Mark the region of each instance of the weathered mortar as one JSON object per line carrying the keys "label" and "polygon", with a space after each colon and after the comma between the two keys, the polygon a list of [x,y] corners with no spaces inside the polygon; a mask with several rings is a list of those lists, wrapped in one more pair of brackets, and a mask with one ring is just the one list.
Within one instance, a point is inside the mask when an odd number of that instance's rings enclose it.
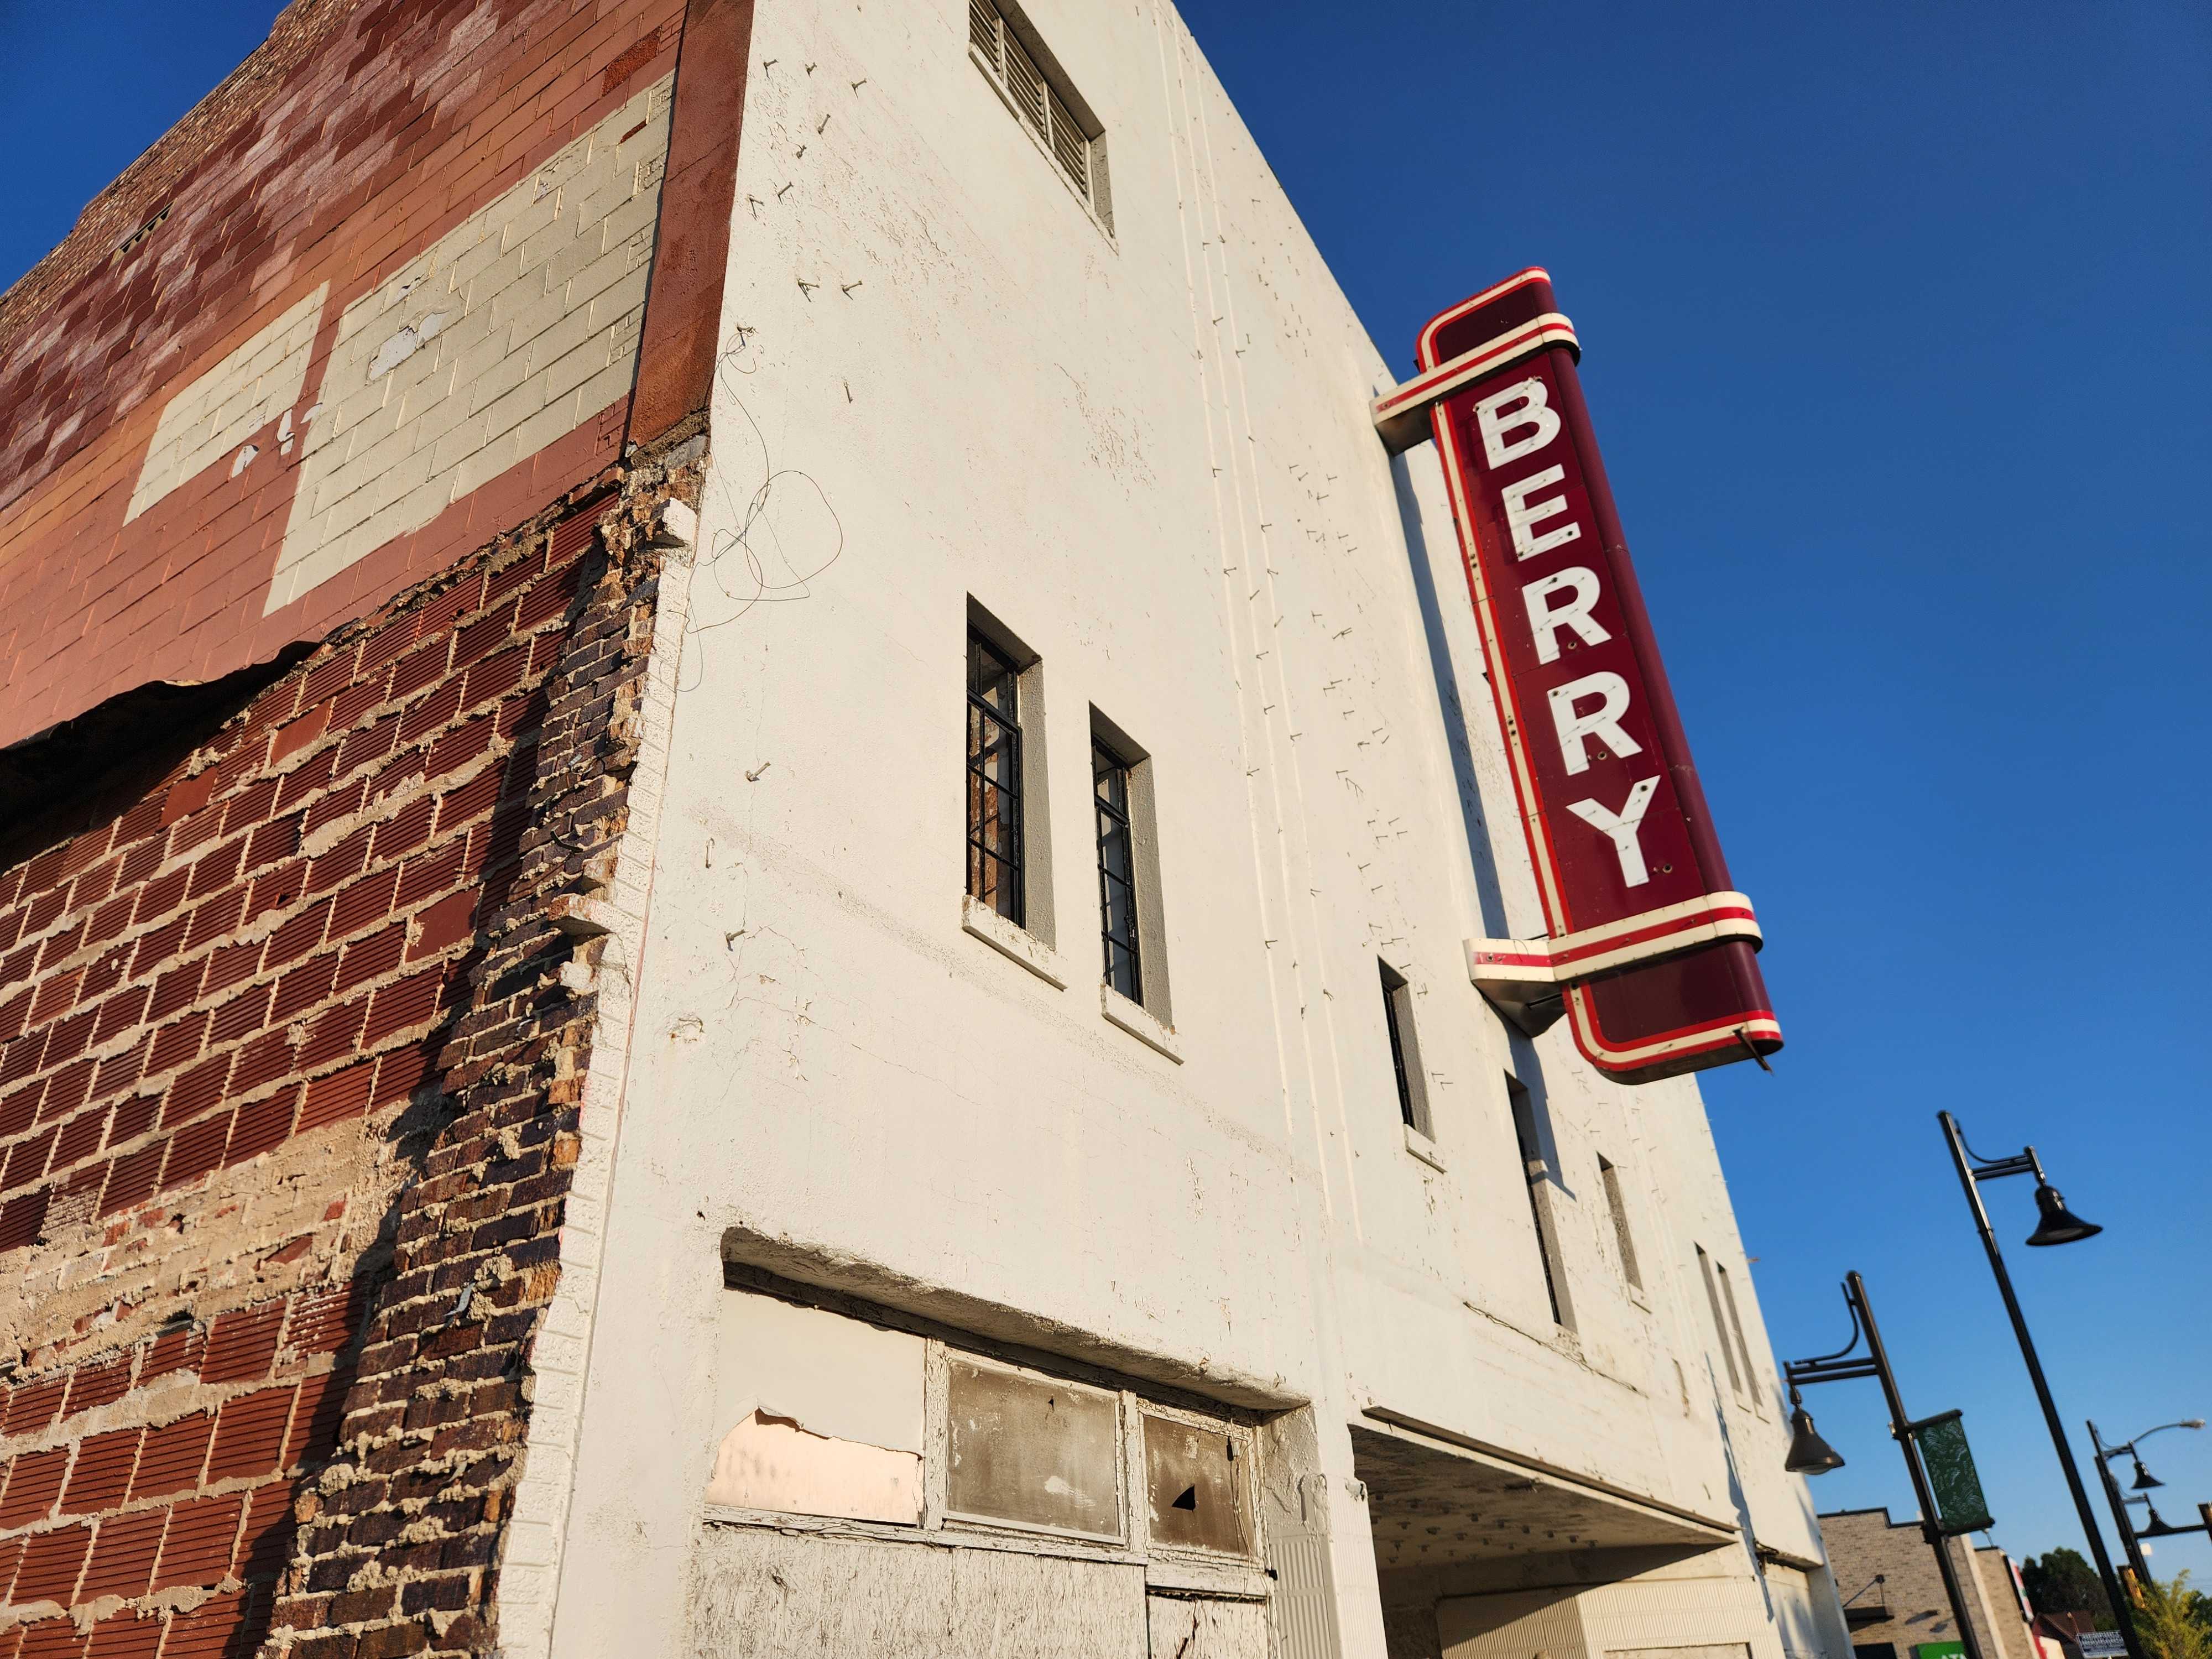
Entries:
{"label": "weathered mortar", "polygon": [[[528,1413],[529,1344],[556,1282],[561,1209],[577,1155],[577,1102],[597,1006],[588,971],[597,954],[546,921],[556,896],[586,898],[613,878],[659,556],[647,537],[663,501],[697,490],[696,441],[683,463],[613,469],[459,567],[335,637],[210,737],[141,800],[2,876],[1,1231],[26,1292],[0,1316],[15,1373],[0,1434],[15,1462],[0,1496],[0,1572],[28,1641],[94,1626],[131,1652],[172,1625],[171,1651],[252,1644],[271,1617],[308,1652],[475,1651],[491,1640],[497,1535]],[[176,1449],[210,1408],[213,1453]]]}

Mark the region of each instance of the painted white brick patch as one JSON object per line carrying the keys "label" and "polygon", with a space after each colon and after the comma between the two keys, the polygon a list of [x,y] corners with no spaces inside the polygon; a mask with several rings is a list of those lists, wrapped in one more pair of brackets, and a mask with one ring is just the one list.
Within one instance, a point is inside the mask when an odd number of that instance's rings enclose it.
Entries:
{"label": "painted white brick patch", "polygon": [[[327,291],[325,283],[228,353],[224,359],[171,399],[161,414],[125,514],[125,523],[133,520],[273,419],[289,412],[299,400]],[[244,469],[234,463],[232,477]]]}
{"label": "painted white brick patch", "polygon": [[427,525],[450,503],[569,433],[629,392],[634,378],[669,131],[668,78],[664,76],[343,310],[302,463],[299,488],[264,612],[271,614],[392,539]]}

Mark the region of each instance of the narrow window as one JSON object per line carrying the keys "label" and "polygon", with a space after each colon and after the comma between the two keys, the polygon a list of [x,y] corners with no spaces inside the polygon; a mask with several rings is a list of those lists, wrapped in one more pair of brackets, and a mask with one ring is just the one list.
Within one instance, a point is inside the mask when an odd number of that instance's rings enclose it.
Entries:
{"label": "narrow window", "polygon": [[1715,1261],[1714,1267],[1719,1284],[1723,1303],[1728,1314],[1729,1328],[1733,1334],[1736,1352],[1741,1357],[1745,1390],[1757,1409],[1759,1395],[1756,1377],[1733,1288],[1732,1280],[1724,1265]]}
{"label": "narrow window", "polygon": [[1538,1134],[1534,1103],[1528,1090],[1520,1080],[1509,1075],[1506,1079],[1514,1123],[1549,1304],[1555,1324],[1571,1328],[1571,1318],[1565,1291],[1563,1266],[1559,1257],[1556,1233],[1547,1200],[1550,1169]]}
{"label": "narrow window", "polygon": [[1131,765],[1112,748],[1094,735],[1092,757],[1097,814],[1104,979],[1109,987],[1132,1001],[1143,1004],[1143,969],[1140,956],[1135,843],[1131,823]]}
{"label": "narrow window", "polygon": [[1006,657],[971,629],[968,635],[966,805],[967,842],[966,877],[968,894],[1019,926],[1024,921],[1022,792],[1022,740],[1018,672]]}
{"label": "narrow window", "polygon": [[1696,1248],[1698,1266],[1707,1297],[1716,1334],[1733,1392],[1741,1397],[1746,1389],[1743,1374],[1730,1341],[1729,1332],[1715,1276],[1715,1265],[1701,1245]]}
{"label": "narrow window", "polygon": [[1643,1283],[1629,1224],[1621,1182],[1617,1167],[1601,1156],[1598,1160],[1602,1191],[1610,1214],[1620,1265],[1625,1279],[1631,1286],[1641,1290]]}
{"label": "narrow window", "polygon": [[1379,963],[1383,1006],[1401,1118],[1405,1126],[1425,1136],[1431,1134],[1424,1079],[1413,1013],[1412,994],[1408,982],[1385,961]]}

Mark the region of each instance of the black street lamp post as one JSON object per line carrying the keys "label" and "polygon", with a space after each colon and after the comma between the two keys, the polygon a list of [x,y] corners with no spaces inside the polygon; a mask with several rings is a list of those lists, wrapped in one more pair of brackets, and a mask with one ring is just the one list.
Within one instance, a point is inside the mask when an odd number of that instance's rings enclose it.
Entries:
{"label": "black street lamp post", "polygon": [[1975,1222],[2012,1324],[2091,1551],[2130,1659],[2146,1659],[2133,1626],[2130,1604],[2118,1580],[1978,1188],[1979,1182],[2027,1173],[2035,1176],[2039,1224],[2026,1243],[2033,1246],[2046,1246],[2084,1240],[2102,1230],[2068,1212],[2060,1194],[2049,1183],[2033,1146],[2014,1156],[1987,1160],[1970,1152],[1954,1116],[1946,1110],[1937,1114]]}
{"label": "black street lamp post", "polygon": [[2121,1455],[2130,1456],[2135,1465],[2134,1487],[2143,1492],[2162,1485],[2144,1468],[2137,1449],[2141,1441],[2154,1434],[2179,1427],[2199,1431],[2205,1425],[2203,1419],[2191,1419],[2159,1425],[2119,1444],[2106,1447],[2093,1420],[2087,1422],[2097,1466],[2130,1567],[2138,1580],[2148,1580],[2151,1576],[2138,1540],[2142,1537],[2166,1536],[2201,1530],[2212,1531],[2212,1510],[2199,1505],[2206,1524],[2197,1527],[2174,1527],[2160,1520],[2151,1507],[2152,1526],[2138,1534],[2127,1511],[2129,1504],[2141,1501],[2149,1507],[2149,1498],[2124,1497],[2109,1464]]}
{"label": "black street lamp post", "polygon": [[[1800,1395],[1800,1386],[1870,1376],[1880,1381],[1890,1417],[1891,1432],[1900,1446],[1919,1510],[1923,1536],[1932,1547],[1966,1659],[1986,1659],[1966,1612],[1967,1601],[1949,1551],[1949,1537],[1940,1528],[1934,1493],[1913,1431],[1919,1425],[1908,1417],[1859,1272],[1848,1273],[1842,1290],[1854,1324],[1851,1337],[1844,1347],[1830,1355],[1787,1363],[1783,1369],[1790,1390],[1792,1437],[1784,1468],[1791,1473],[1816,1476],[1842,1466],[1844,1461],[1818,1433]],[[1855,1355],[1863,1335],[1869,1352],[1864,1357]]]}

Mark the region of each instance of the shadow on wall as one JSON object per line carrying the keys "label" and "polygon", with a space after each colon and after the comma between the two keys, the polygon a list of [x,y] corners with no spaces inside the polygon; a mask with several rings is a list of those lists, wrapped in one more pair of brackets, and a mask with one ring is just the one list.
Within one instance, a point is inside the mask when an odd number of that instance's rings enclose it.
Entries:
{"label": "shadow on wall", "polygon": [[1495,859],[1480,817],[1481,804],[1472,752],[1469,724],[1449,649],[1421,518],[1404,453],[1390,457],[1391,472],[1453,768],[1456,793],[1486,937],[1498,939],[1510,937]]}

